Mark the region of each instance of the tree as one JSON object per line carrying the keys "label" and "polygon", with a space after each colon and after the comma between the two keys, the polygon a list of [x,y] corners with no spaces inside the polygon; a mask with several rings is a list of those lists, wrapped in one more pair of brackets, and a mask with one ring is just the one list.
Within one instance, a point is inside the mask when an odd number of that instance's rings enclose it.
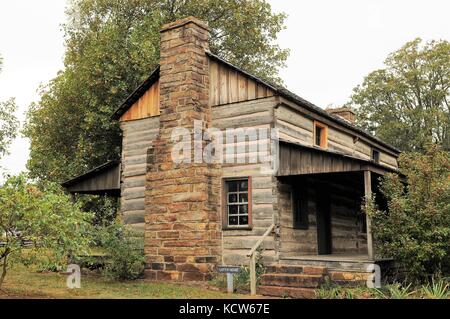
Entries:
{"label": "tree", "polygon": [[[4,280],[8,269],[15,262],[28,262],[35,259],[39,255],[41,259],[46,258],[47,262],[62,263],[67,256],[87,252],[90,241],[88,236],[92,215],[81,211],[79,206],[72,204],[69,196],[65,194],[58,185],[52,184],[39,187],[27,181],[26,175],[8,177],[6,181],[0,188],[0,288]],[[25,243],[32,244],[25,249]]]}
{"label": "tree", "polygon": [[437,145],[433,145],[427,148],[425,154],[417,153],[403,153],[399,159],[400,171],[405,180],[403,183],[401,175],[389,174],[382,180],[380,189],[387,201],[388,211],[384,211],[374,206],[373,201],[369,206],[368,212],[372,219],[373,234],[376,241],[376,251],[383,256],[393,258],[405,269],[412,280],[424,281],[434,275],[449,275],[450,269],[450,154],[442,149]]}
{"label": "tree", "polygon": [[349,104],[357,107],[358,125],[404,151],[425,151],[426,145],[432,142],[442,144],[444,149],[450,150],[450,107],[449,103],[450,77],[450,43],[444,40],[440,41],[432,41],[422,44],[422,40],[418,38],[413,41],[406,43],[403,47],[389,55],[385,62],[386,68],[374,71],[364,78],[363,83],[355,88]]}
{"label": "tree", "polygon": [[41,89],[40,100],[30,107],[24,132],[31,142],[30,158],[27,165],[32,177],[60,181],[81,173],[110,159],[117,159],[120,155],[120,131],[116,122],[110,120],[111,114],[148,74],[157,65],[159,58],[159,31],[162,24],[191,14],[208,22],[212,29],[211,50],[238,65],[263,77],[278,81],[278,69],[284,65],[288,52],[279,48],[274,42],[280,30],[284,28],[285,14],[274,14],[266,0],[136,0],[132,1],[118,0],[75,0],[67,10],[68,21],[64,26],[66,42],[65,68],[49,83]]}
{"label": "tree", "polygon": [[[0,158],[8,153],[8,147],[12,141],[16,137],[17,131],[18,123],[17,119],[14,114],[17,109],[14,98],[12,98],[4,102],[0,102]],[[0,74],[2,69],[2,58],[0,55]]]}

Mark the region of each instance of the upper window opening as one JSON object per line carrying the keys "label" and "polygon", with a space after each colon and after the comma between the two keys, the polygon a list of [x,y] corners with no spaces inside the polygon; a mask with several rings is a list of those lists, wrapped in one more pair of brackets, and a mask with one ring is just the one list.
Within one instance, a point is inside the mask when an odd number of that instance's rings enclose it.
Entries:
{"label": "upper window opening", "polygon": [[376,149],[372,149],[372,159],[375,163],[379,163],[380,161],[380,152],[377,150]]}
{"label": "upper window opening", "polygon": [[327,126],[324,124],[318,122],[314,122],[314,145],[317,146],[324,148],[328,147],[327,146]]}

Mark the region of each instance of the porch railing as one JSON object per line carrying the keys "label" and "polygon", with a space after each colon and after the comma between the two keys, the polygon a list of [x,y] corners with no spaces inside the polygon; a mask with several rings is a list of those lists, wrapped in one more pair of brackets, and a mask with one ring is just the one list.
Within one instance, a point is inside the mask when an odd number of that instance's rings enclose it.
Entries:
{"label": "porch railing", "polygon": [[256,280],[257,282],[256,273],[256,252],[259,247],[267,236],[271,233],[275,226],[273,222],[268,228],[265,233],[261,236],[257,242],[252,248],[247,255],[247,257],[250,257],[250,291],[251,295],[256,295]]}

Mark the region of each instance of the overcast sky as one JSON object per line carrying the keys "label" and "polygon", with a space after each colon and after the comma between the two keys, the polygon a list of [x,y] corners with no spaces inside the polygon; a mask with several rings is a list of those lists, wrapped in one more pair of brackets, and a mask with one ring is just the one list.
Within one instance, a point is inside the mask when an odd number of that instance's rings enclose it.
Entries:
{"label": "overcast sky", "polygon": [[[371,71],[383,66],[383,62],[388,54],[414,38],[450,40],[450,0],[386,0],[319,0],[309,1],[287,0],[269,0],[276,12],[285,11],[289,16],[286,22],[287,29],[280,34],[279,43],[282,47],[291,49],[291,55],[287,62],[287,68],[281,71],[281,75],[289,89],[319,106],[324,108],[330,105],[339,106],[346,102],[354,87]],[[1,0],[0,5],[0,53],[4,60],[3,71],[0,75],[0,102],[14,96],[19,106],[18,117],[23,121],[25,112],[32,101],[36,101],[38,97],[37,92],[39,85],[47,83],[63,66],[62,60],[64,52],[63,37],[60,25],[65,19],[64,10],[66,1],[62,0]],[[0,162],[0,166],[14,173],[24,170],[28,155],[29,144],[26,139],[18,138],[11,147],[11,155],[6,157]]]}

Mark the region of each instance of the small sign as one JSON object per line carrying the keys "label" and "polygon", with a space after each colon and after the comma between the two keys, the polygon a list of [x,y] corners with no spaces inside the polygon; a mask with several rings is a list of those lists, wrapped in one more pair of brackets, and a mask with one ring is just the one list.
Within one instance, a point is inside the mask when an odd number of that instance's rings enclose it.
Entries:
{"label": "small sign", "polygon": [[236,266],[218,266],[217,270],[218,270],[219,273],[239,273],[241,268],[242,267]]}
{"label": "small sign", "polygon": [[217,271],[220,273],[226,273],[227,277],[227,292],[229,293],[233,293],[234,291],[233,282],[234,284],[233,275],[234,274],[236,274],[240,272],[241,267],[237,266],[227,266],[223,265],[225,266],[219,266],[217,267]]}

